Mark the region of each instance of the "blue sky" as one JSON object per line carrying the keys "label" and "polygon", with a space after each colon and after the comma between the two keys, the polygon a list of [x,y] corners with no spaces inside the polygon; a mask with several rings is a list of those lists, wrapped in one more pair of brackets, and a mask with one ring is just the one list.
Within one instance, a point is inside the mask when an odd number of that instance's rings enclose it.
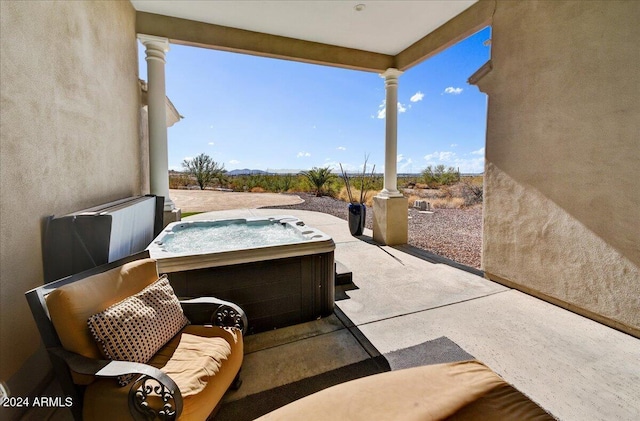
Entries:
{"label": "blue sky", "polygon": [[[169,168],[180,170],[183,159],[206,153],[228,170],[245,168],[275,171],[286,169],[297,170],[328,166],[338,169],[339,162],[349,171],[361,168],[365,155],[369,154],[369,165],[376,164],[376,173],[384,170],[384,80],[378,74],[176,45],[172,44],[167,54],[166,75],[167,94],[184,119],[168,129]],[[482,44],[491,37],[488,27],[400,75],[398,89],[399,112],[398,121],[398,173],[419,172],[427,166],[440,164],[457,167],[464,173],[483,171],[487,97],[474,86],[468,84],[467,79],[490,58],[490,47]],[[147,79],[144,46],[139,45],[140,78]]]}

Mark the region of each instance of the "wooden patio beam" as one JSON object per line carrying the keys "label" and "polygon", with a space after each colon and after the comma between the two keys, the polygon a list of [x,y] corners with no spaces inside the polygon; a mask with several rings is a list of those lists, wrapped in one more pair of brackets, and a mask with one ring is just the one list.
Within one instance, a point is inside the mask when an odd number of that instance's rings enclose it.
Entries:
{"label": "wooden patio beam", "polygon": [[234,28],[144,12],[136,12],[136,33],[168,38],[171,43],[255,55],[358,70],[372,72],[381,73],[394,66],[394,56],[314,42]]}

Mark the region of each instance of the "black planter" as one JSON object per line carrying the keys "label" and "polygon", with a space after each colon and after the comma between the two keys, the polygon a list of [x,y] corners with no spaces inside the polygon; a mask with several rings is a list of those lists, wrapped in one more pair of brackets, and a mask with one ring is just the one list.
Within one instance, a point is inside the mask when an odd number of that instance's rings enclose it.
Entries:
{"label": "black planter", "polygon": [[351,235],[356,236],[362,235],[365,226],[366,216],[366,205],[355,203],[350,203],[348,206],[348,219],[349,227]]}

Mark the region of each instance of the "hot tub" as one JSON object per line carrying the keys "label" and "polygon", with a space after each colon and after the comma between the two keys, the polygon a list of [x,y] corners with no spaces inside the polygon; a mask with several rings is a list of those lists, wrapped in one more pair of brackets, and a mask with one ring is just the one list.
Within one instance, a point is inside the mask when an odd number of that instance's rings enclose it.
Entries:
{"label": "hot tub", "polygon": [[334,304],[334,253],[335,245],[331,237],[316,229],[306,226],[303,221],[291,216],[279,216],[267,218],[233,219],[202,221],[182,221],[169,224],[148,247],[151,257],[157,260],[159,273],[166,273],[177,295],[184,297],[213,296],[239,304],[247,313],[250,331],[257,332],[317,319],[332,313]]}

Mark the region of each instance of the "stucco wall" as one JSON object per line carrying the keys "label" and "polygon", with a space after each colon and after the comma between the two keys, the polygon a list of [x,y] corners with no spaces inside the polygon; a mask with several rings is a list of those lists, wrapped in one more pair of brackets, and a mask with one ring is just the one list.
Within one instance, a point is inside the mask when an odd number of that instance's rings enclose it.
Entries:
{"label": "stucco wall", "polygon": [[638,336],[640,329],[640,94],[640,24],[640,2],[628,1],[499,2],[493,20],[492,60],[493,70],[478,83],[489,96],[486,156],[483,255],[483,268],[489,277],[516,286]]}
{"label": "stucco wall", "polygon": [[135,12],[129,2],[47,1],[1,1],[0,5],[1,125],[0,161],[1,181],[0,220],[1,234],[0,281],[0,379],[8,382],[14,395],[24,394],[24,387],[35,386],[40,381],[47,363],[43,353],[38,353],[40,339],[24,296],[25,291],[42,284],[41,237],[41,218],[53,214],[60,215],[108,201],[140,193],[139,96]]}

